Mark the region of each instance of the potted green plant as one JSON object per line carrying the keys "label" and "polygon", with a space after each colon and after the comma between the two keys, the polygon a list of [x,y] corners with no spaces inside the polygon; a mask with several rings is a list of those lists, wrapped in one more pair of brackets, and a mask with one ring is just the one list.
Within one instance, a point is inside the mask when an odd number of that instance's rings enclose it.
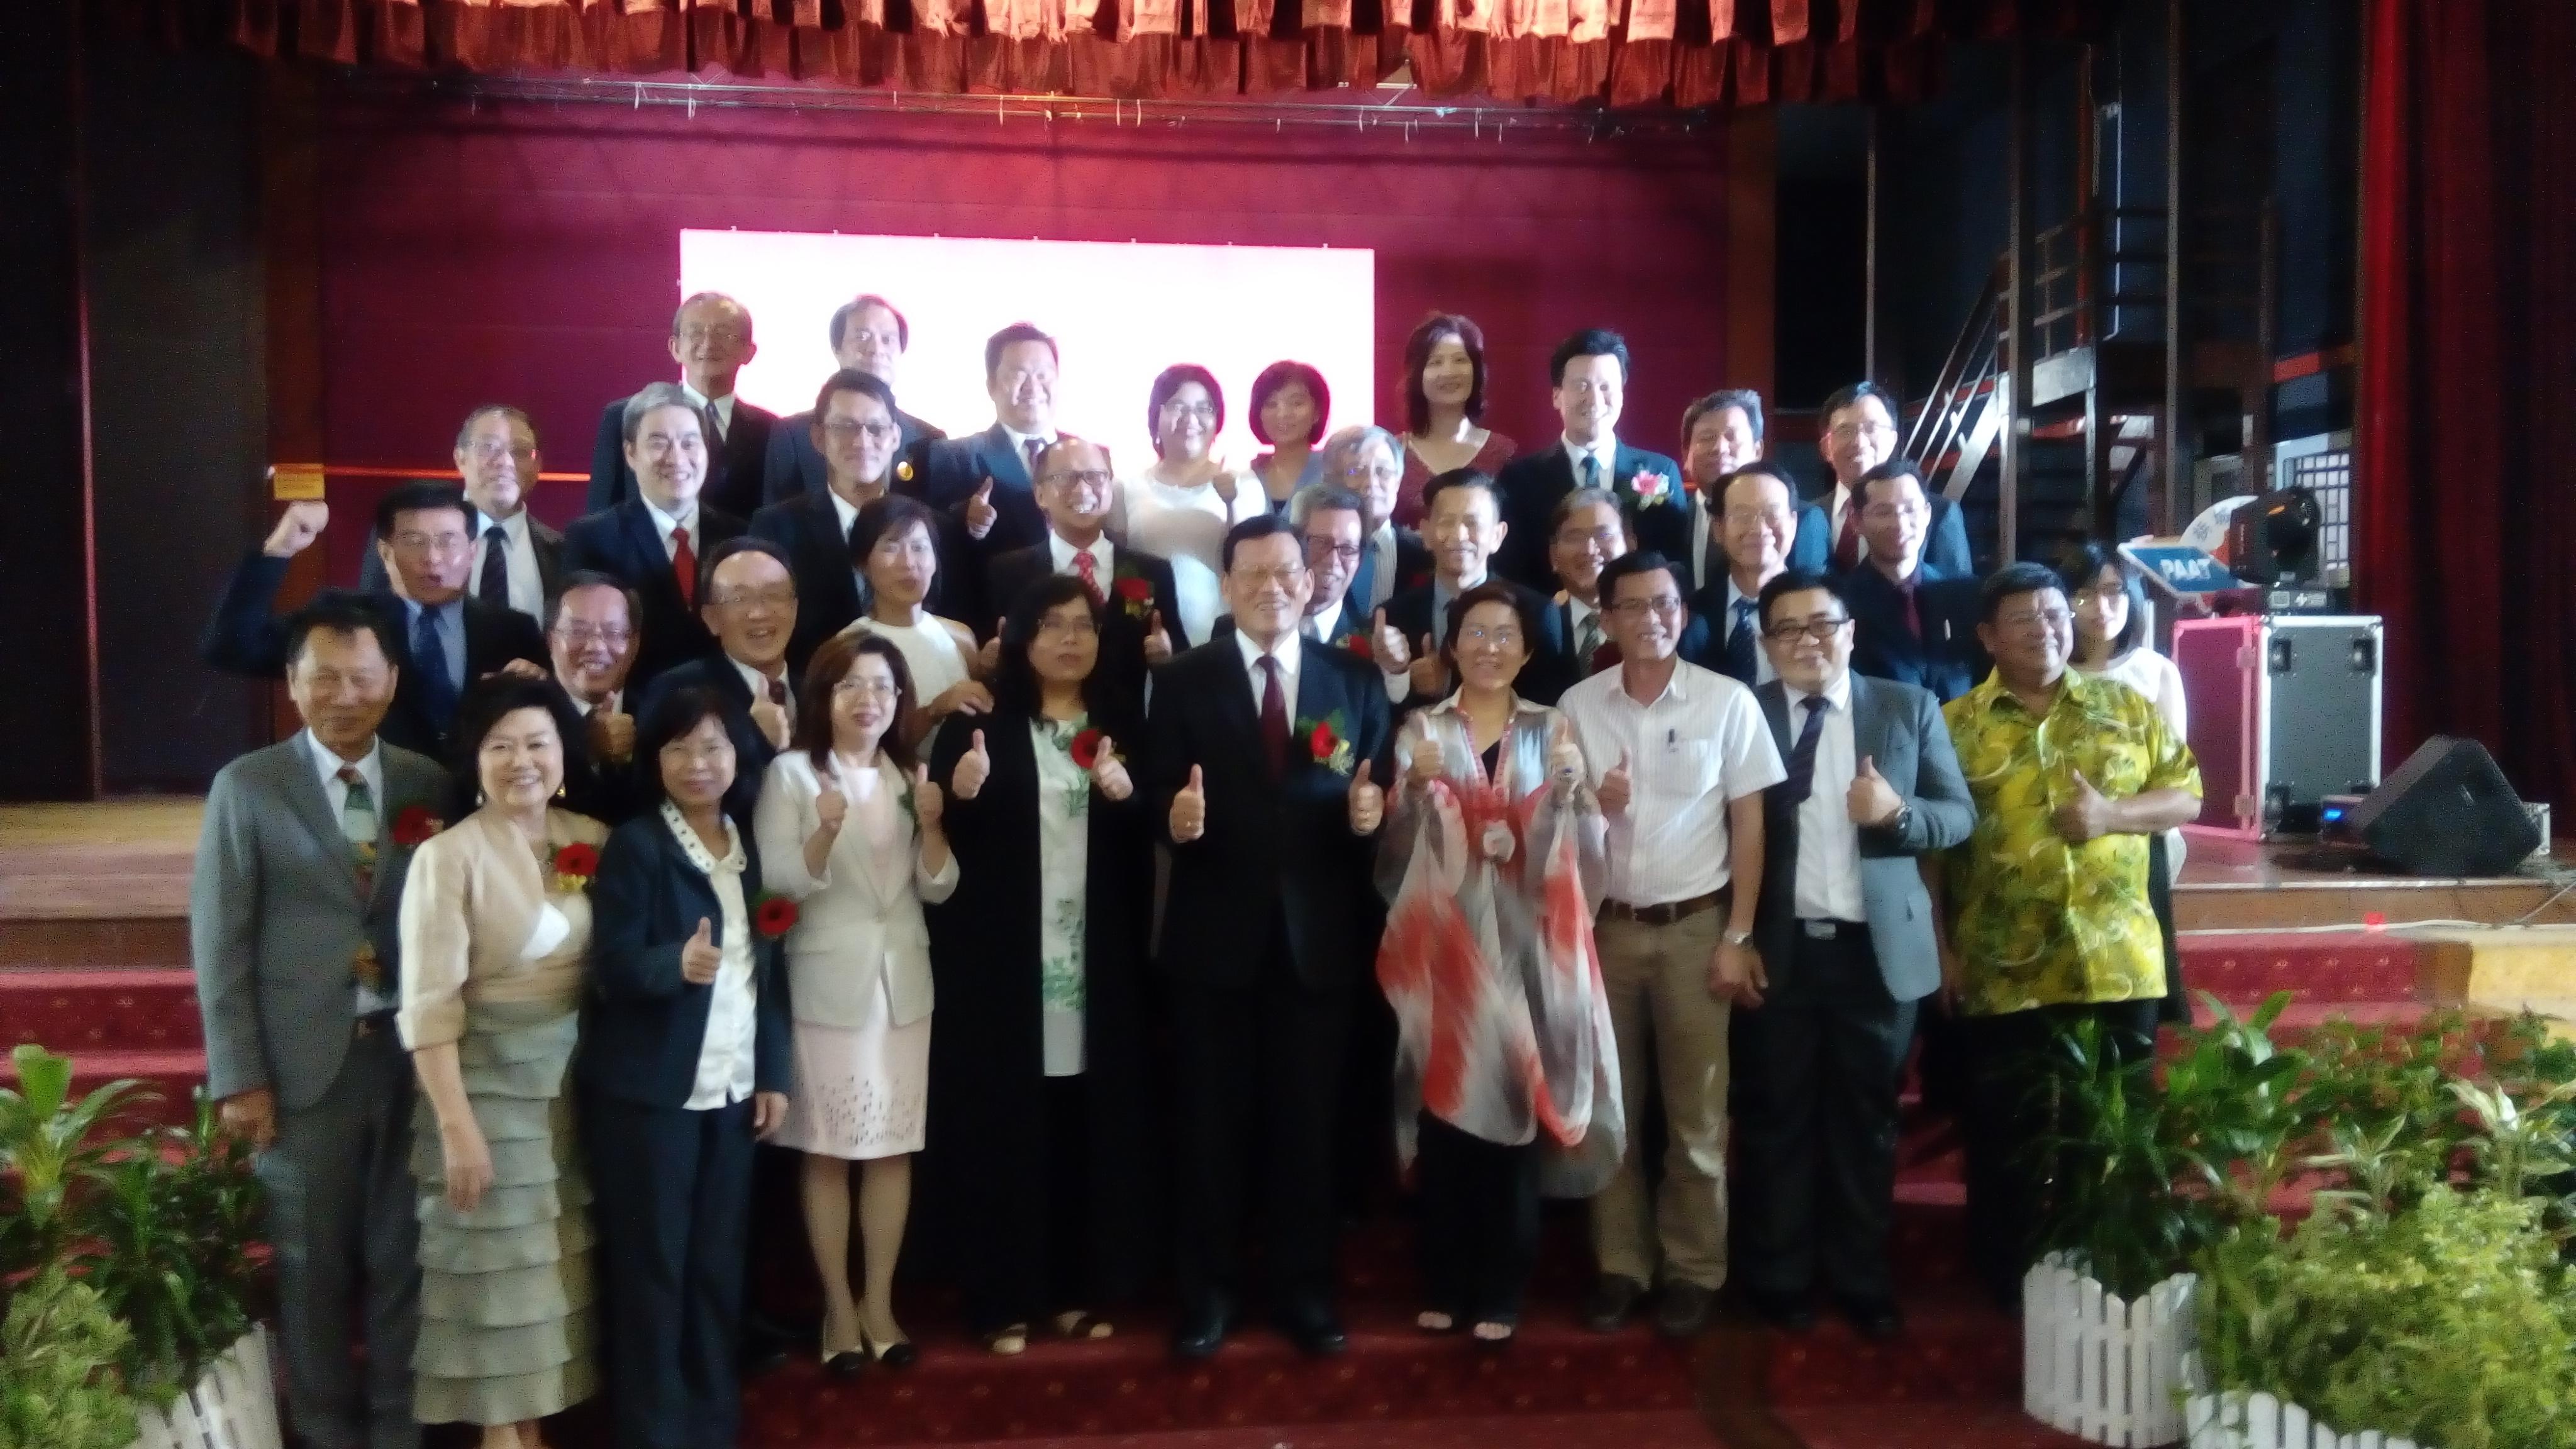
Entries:
{"label": "potted green plant", "polygon": [[138,1435],[137,1407],[118,1370],[130,1337],[90,1286],[73,1279],[56,1265],[16,1285],[0,1324],[0,1449],[125,1449]]}

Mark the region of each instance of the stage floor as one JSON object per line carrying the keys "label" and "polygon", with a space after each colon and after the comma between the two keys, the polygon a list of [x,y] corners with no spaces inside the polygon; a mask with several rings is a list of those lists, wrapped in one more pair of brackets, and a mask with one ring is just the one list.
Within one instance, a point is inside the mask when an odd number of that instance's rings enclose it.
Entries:
{"label": "stage floor", "polygon": [[[2576,924],[2576,893],[2536,874],[2477,880],[2416,878],[2364,868],[2334,869],[2316,863],[2317,847],[2307,842],[2255,843],[2193,835],[2176,898],[2177,923],[2184,931],[2251,931],[2424,923]],[[0,922],[183,918],[203,801],[193,797],[146,797],[97,803],[0,806]],[[2576,844],[2561,843],[2560,870],[2576,870]]]}

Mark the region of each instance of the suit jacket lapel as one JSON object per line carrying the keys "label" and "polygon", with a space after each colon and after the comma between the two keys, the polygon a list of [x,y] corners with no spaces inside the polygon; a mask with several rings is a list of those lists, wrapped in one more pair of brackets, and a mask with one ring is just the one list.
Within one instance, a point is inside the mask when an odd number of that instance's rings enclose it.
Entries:
{"label": "suit jacket lapel", "polygon": [[639,576],[660,580],[655,586],[677,596],[677,588],[672,578],[669,556],[646,505],[639,497],[621,507],[621,524],[635,553]]}
{"label": "suit jacket lapel", "polygon": [[[1259,715],[1251,694],[1252,680],[1240,650],[1229,641],[1218,663],[1225,680],[1216,706],[1224,712],[1227,722],[1258,751],[1260,736]],[[1264,773],[1257,767],[1253,773],[1257,779]],[[1291,716],[1292,732],[1295,712],[1292,701]]]}
{"label": "suit jacket lapel", "polygon": [[987,472],[998,481],[1029,492],[1033,487],[1024,461],[1006,429],[998,422],[984,434],[981,450]]}
{"label": "suit jacket lapel", "polygon": [[[317,840],[344,862],[339,876],[352,900],[358,897],[354,852],[333,812],[309,751],[300,734],[283,743],[277,765],[286,775],[280,783],[288,802]],[[384,812],[379,808],[379,858],[381,862]]]}

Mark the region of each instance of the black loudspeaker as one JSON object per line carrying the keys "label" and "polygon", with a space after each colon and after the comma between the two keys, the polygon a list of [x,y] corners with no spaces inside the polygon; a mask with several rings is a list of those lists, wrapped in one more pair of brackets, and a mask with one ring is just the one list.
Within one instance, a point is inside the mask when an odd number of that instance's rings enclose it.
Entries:
{"label": "black loudspeaker", "polygon": [[2540,846],[2539,829],[2486,749],[2474,740],[2436,736],[2426,741],[2404,764],[2346,815],[2348,828],[2371,852],[2413,874],[2441,877],[2489,877],[2509,874]]}

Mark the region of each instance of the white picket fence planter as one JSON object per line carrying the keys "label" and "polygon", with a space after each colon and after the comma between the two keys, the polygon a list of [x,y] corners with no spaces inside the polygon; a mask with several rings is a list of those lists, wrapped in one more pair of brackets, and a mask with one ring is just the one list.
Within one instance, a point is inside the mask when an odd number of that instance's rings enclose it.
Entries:
{"label": "white picket fence planter", "polygon": [[2184,1417],[2188,1431],[2188,1449],[2418,1449],[2415,1441],[2373,1430],[2345,1435],[2318,1421],[2301,1405],[2283,1403],[2270,1393],[2239,1390],[2208,1392],[2197,1354],[2187,1355],[2184,1367],[2187,1382],[2195,1390],[2184,1400]]}
{"label": "white picket fence planter", "polygon": [[163,1410],[145,1406],[140,1413],[140,1434],[132,1449],[282,1449],[283,1439],[278,1415],[267,1328],[256,1325],[207,1370],[196,1385]]}
{"label": "white picket fence planter", "polygon": [[2093,1443],[2134,1449],[2177,1443],[2184,1438],[2182,1358],[2195,1344],[2191,1306],[2196,1277],[2185,1273],[2166,1279],[2133,1304],[2107,1292],[2100,1283],[2078,1272],[2065,1254],[2056,1253],[2035,1264],[2025,1276],[2023,1295],[2025,1412],[2035,1419]]}

